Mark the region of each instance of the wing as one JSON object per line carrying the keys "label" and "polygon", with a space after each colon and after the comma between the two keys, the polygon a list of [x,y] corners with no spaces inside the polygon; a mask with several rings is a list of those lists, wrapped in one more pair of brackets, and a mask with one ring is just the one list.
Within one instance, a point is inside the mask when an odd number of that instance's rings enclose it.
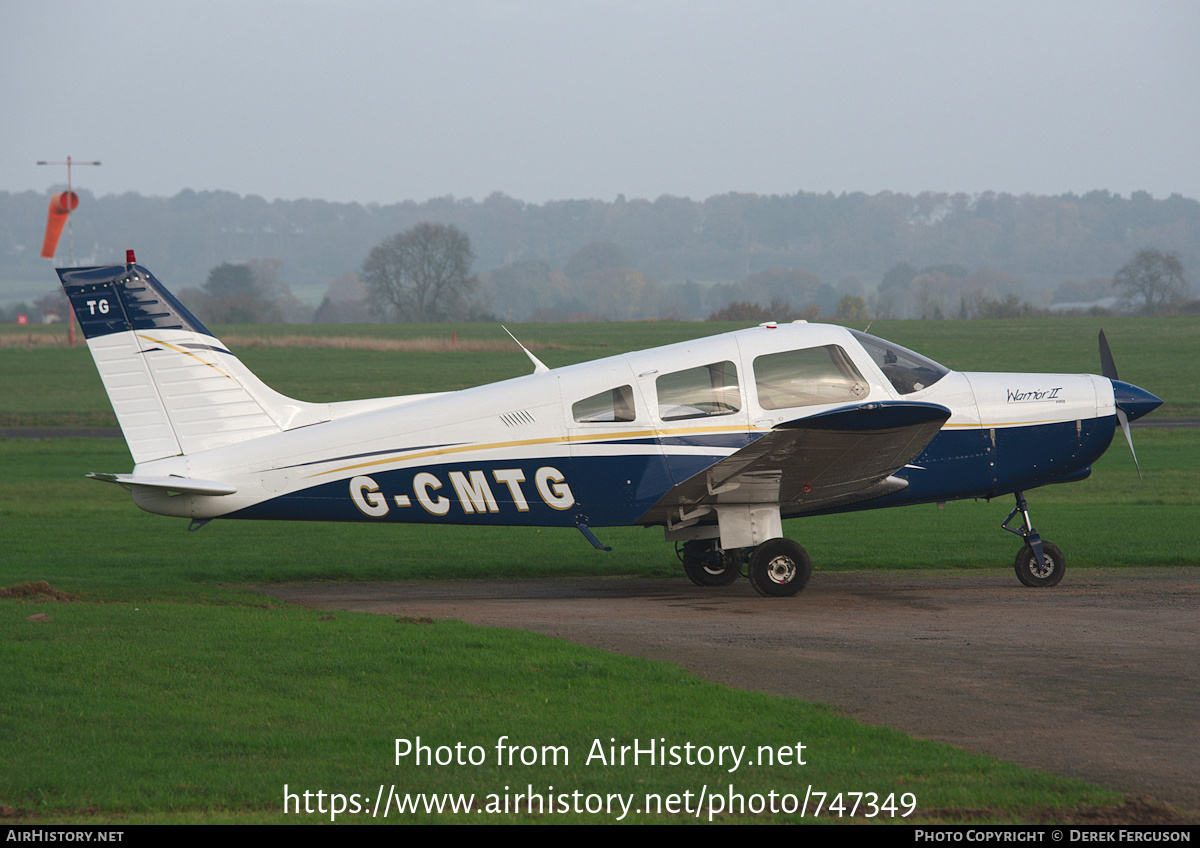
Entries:
{"label": "wing", "polygon": [[705,514],[716,504],[780,504],[781,515],[788,516],[879,497],[908,487],[907,481],[892,475],[922,451],[951,415],[949,409],[932,403],[883,402],[835,410],[781,424],[748,446],[670,489],[639,523],[668,523],[675,526]]}

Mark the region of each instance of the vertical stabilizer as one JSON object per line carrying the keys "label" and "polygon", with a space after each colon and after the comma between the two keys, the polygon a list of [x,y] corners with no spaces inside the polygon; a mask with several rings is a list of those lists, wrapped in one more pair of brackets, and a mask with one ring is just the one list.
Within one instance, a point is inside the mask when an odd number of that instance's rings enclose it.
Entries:
{"label": "vertical stabilizer", "polygon": [[266,387],[146,269],[133,263],[122,265],[57,270],[88,344],[133,457],[137,463],[219,447],[328,420],[328,406],[292,400]]}

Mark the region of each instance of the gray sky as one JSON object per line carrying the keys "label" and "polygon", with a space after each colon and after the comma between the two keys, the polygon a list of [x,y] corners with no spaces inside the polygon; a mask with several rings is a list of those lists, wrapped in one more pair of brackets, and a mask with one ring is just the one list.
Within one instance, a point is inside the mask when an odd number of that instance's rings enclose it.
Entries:
{"label": "gray sky", "polygon": [[340,0],[336,2],[237,0],[0,0],[0,191],[43,190],[65,181],[65,168],[37,167],[37,159],[102,160],[102,167],[76,169],[76,185],[101,195],[129,191],[168,197],[185,188],[296,198],[385,203],[447,195],[482,199],[495,190],[535,203],[550,199],[683,196],[699,199],[723,192],[964,191],[1052,194],[1100,189],[1200,198],[1200,2],[1060,2],[821,2],[685,0],[495,0]]}

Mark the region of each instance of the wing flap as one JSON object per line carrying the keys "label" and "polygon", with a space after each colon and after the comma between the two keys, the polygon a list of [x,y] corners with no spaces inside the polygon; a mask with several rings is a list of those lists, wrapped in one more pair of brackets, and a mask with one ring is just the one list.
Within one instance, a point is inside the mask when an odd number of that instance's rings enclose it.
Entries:
{"label": "wing flap", "polygon": [[886,495],[907,487],[907,480],[892,475],[919,454],[951,415],[949,409],[932,403],[884,402],[840,409],[780,424],[760,439],[669,490],[643,518],[641,523],[668,523],[701,507],[722,504],[780,504],[783,515],[795,515]]}

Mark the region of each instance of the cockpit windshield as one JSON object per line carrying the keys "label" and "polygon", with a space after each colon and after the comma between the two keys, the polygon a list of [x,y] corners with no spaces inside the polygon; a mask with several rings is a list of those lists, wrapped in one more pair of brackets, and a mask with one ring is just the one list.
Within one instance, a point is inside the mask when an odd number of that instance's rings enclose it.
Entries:
{"label": "cockpit windshield", "polygon": [[947,374],[950,370],[936,362],[898,345],[866,333],[854,330],[850,330],[898,392],[905,395],[930,387]]}

